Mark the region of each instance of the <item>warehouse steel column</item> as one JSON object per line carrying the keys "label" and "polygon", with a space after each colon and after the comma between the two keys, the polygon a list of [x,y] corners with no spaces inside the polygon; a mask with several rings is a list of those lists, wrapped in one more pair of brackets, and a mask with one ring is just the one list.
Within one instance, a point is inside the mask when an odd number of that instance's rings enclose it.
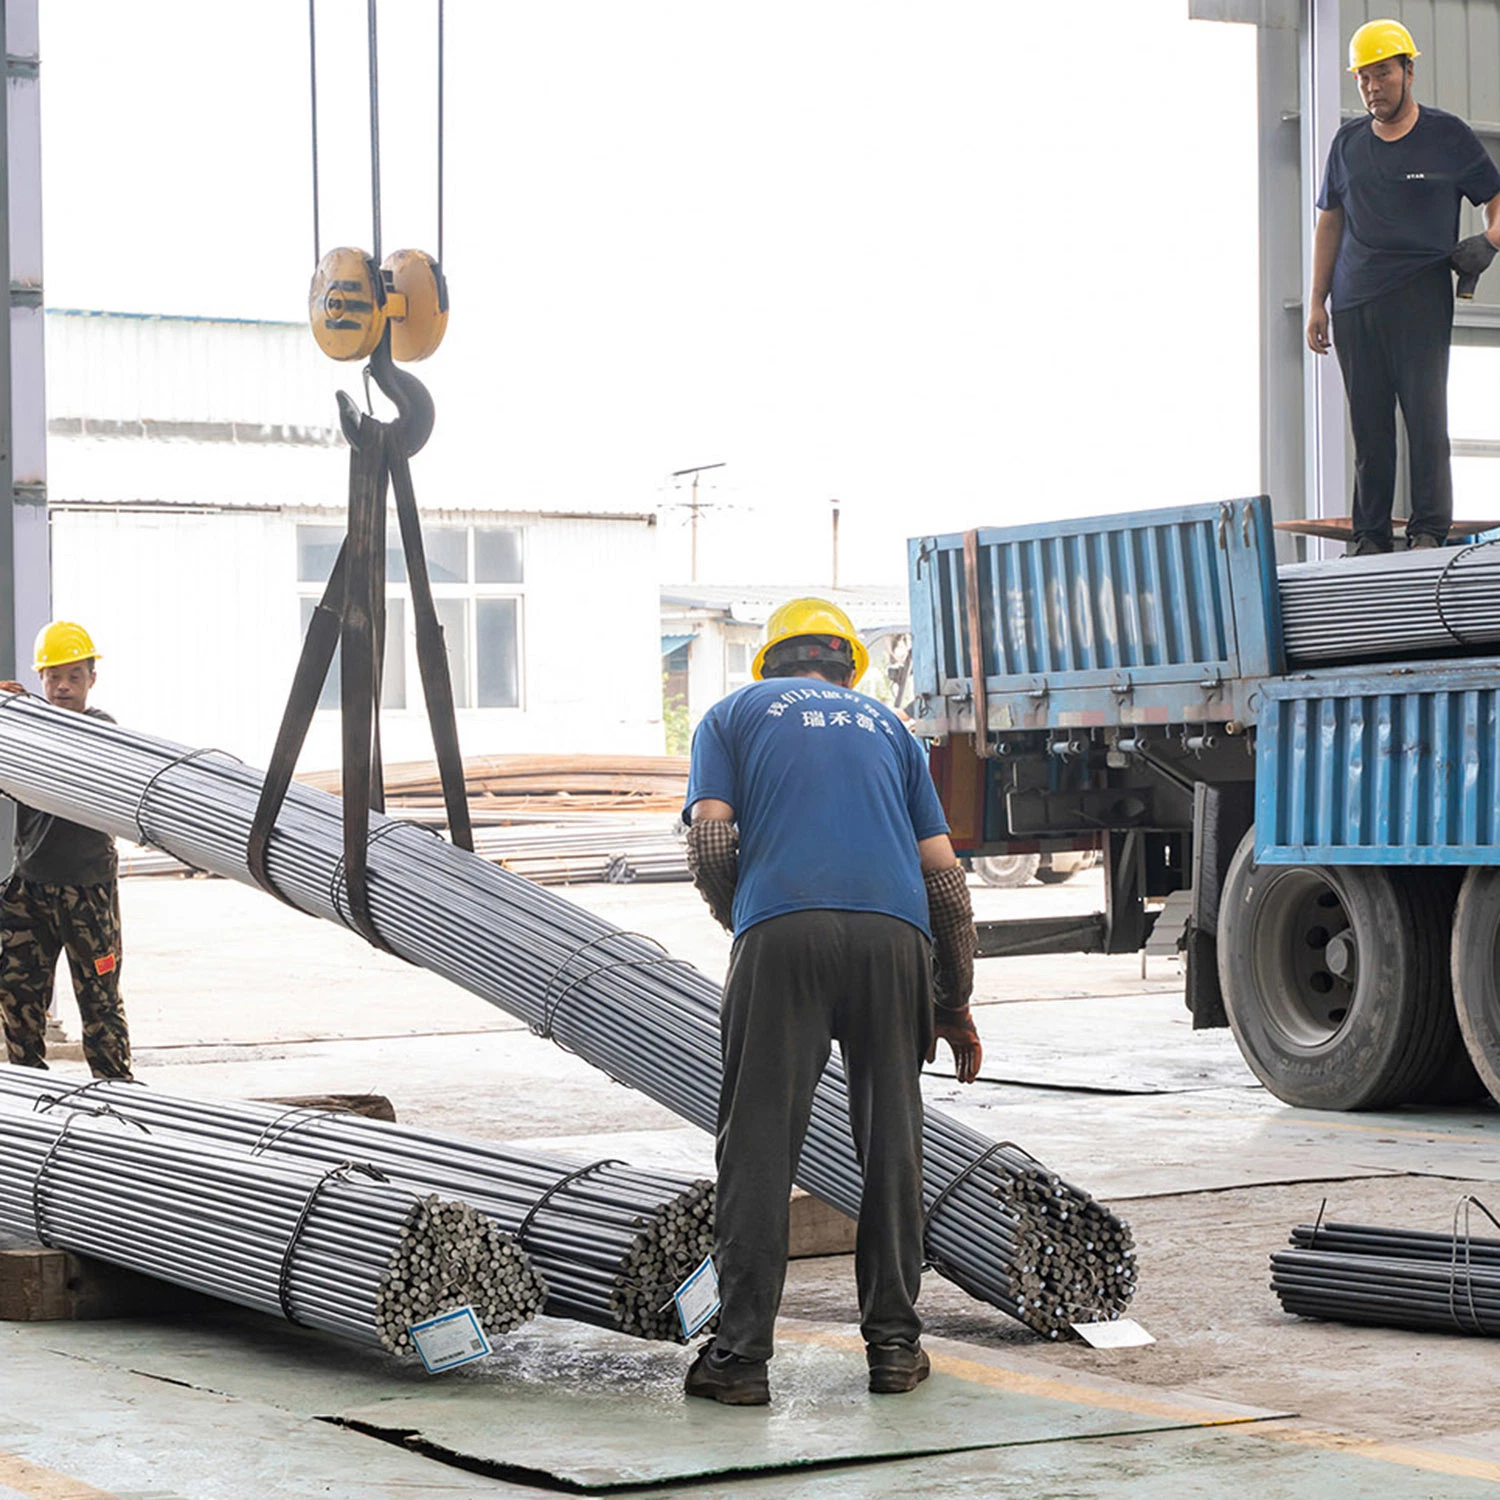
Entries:
{"label": "warehouse steel column", "polygon": [[[4,216],[0,245],[0,283],[7,291],[7,316],[0,318],[0,677],[15,677],[26,667],[29,644],[50,613],[50,565],[45,483],[44,319],[42,301],[42,258],[38,0],[4,0],[0,8],[0,46],[6,65],[6,109],[0,117],[0,210]],[[7,871],[11,862],[11,803],[0,803],[0,871]]]}

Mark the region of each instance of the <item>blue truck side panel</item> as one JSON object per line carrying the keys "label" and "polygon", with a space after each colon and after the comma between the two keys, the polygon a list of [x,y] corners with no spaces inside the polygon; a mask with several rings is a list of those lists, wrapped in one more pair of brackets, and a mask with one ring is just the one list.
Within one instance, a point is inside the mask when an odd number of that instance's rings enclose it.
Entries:
{"label": "blue truck side panel", "polygon": [[[1264,498],[977,533],[978,635],[990,730],[1183,722],[1250,721],[1252,683],[1281,668],[1282,646],[1269,503]],[[974,648],[962,533],[916,539],[910,546],[912,609],[919,727],[933,734],[973,729]]]}
{"label": "blue truck side panel", "polygon": [[1489,659],[1454,664],[1442,663],[1377,672],[1356,669],[1267,683],[1257,734],[1256,814],[1257,860],[1264,863],[1431,865],[1500,864],[1500,802],[1497,798],[1497,771],[1500,767],[1500,661]]}
{"label": "blue truck side panel", "polygon": [[914,670],[919,732],[932,736],[975,732],[973,656],[982,658],[989,732],[1238,722],[1255,734],[1257,859],[1270,864],[1500,864],[1500,658],[1336,668],[1286,677],[1270,502],[1258,499],[971,533],[979,588],[977,621],[968,609],[964,534],[925,537],[910,544]]}

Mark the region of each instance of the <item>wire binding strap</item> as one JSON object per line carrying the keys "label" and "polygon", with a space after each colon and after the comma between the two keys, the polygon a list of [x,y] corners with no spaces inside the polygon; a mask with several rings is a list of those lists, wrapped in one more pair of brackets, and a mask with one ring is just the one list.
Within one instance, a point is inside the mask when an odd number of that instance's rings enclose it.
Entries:
{"label": "wire binding strap", "polygon": [[638,970],[669,967],[693,968],[689,961],[672,957],[621,960],[598,966],[573,978],[555,997],[543,1015],[540,1025],[530,1027],[535,1034],[545,1040],[556,1040],[553,1029],[556,1016],[564,1000],[582,984],[606,973],[625,969]]}
{"label": "wire binding strap", "polygon": [[[354,923],[352,908],[346,912],[347,903],[343,898],[347,896],[345,855],[341,853],[335,863],[330,878],[328,890],[330,904],[344,926],[356,932],[381,950],[409,961],[386,941],[375,927],[372,913],[368,913],[370,924],[368,933]],[[440,842],[445,842],[437,832],[409,820],[389,819],[367,836],[366,845],[367,850],[389,835],[404,828],[414,828],[438,838]]]}
{"label": "wire binding strap", "polygon": [[922,1224],[922,1236],[921,1241],[926,1265],[934,1269],[940,1269],[942,1261],[932,1253],[929,1243],[929,1235],[933,1219],[939,1210],[965,1181],[975,1174],[980,1167],[1003,1150],[1014,1150],[1034,1161],[1037,1160],[1013,1142],[1003,1141],[993,1143],[957,1172],[937,1194],[924,1213]]}
{"label": "wire binding strap", "polygon": [[[616,931],[602,934],[582,944],[567,955],[549,977],[542,996],[542,1016],[538,1023],[530,1023],[530,1030],[543,1040],[554,1040],[553,1023],[563,1000],[582,983],[601,974],[625,968],[640,969],[673,966],[692,968],[687,961],[673,958],[658,940],[643,933],[632,931]],[[554,987],[575,960],[617,938],[635,938],[657,950],[659,957],[633,957],[600,964],[571,978],[554,997]]]}
{"label": "wire binding strap", "polygon": [[626,1164],[618,1159],[604,1159],[583,1166],[567,1174],[546,1189],[526,1213],[513,1237],[514,1242],[518,1248],[525,1249],[524,1240],[536,1217],[554,1195],[572,1183],[592,1173],[610,1166]]}
{"label": "wire binding strap", "polygon": [[[48,1093],[38,1095],[32,1105],[32,1112],[49,1110],[53,1107],[66,1104],[75,1109],[82,1106],[73,1105],[72,1101],[93,1089],[118,1084],[128,1084],[138,1087],[146,1086],[133,1078],[96,1078],[56,1094]],[[108,1112],[120,1118],[127,1118],[107,1106]]]}
{"label": "wire binding strap", "polygon": [[[1455,1205],[1450,1265],[1449,1311],[1460,1331],[1470,1331],[1488,1336],[1493,1332],[1484,1323],[1475,1301],[1472,1271],[1472,1239],[1470,1226],[1472,1209],[1477,1208],[1499,1230],[1500,1221],[1474,1194],[1464,1194]],[[1459,1292],[1460,1270],[1459,1256],[1460,1242],[1463,1250],[1462,1279],[1468,1316],[1473,1327],[1466,1329],[1459,1310]],[[1463,1221],[1460,1230],[1460,1215]]]}
{"label": "wire binding strap", "polygon": [[[68,1116],[52,1145],[48,1147],[31,1183],[31,1225],[36,1232],[36,1243],[52,1250],[52,1243],[46,1236],[46,1228],[42,1222],[42,1186],[46,1180],[46,1171],[71,1130],[86,1116],[113,1115],[117,1122],[127,1118],[106,1104],[99,1109],[91,1109],[81,1106],[77,1113]],[[150,1137],[150,1130],[138,1121],[129,1121],[129,1125],[137,1125]]]}
{"label": "wire binding strap", "polygon": [[175,768],[199,758],[211,755],[224,755],[229,760],[237,764],[243,764],[240,758],[213,747],[189,751],[160,767],[147,781],[142,791],[134,813],[134,818],[141,846],[156,848],[167,854],[173,853],[157,841],[149,832],[146,821],[146,815],[149,798],[158,781]]}
{"label": "wire binding strap", "polygon": [[295,1324],[303,1324],[293,1310],[290,1285],[295,1251],[319,1197],[331,1182],[345,1180],[352,1172],[358,1172],[382,1183],[389,1182],[390,1178],[371,1165],[345,1161],[326,1171],[310,1191],[295,1222],[283,1254],[279,1270],[277,1288],[281,1311],[286,1320]]}
{"label": "wire binding strap", "polygon": [[252,1157],[257,1156],[277,1145],[289,1135],[314,1120],[344,1113],[339,1111],[324,1111],[308,1104],[290,1107],[267,1124],[250,1148],[249,1153]]}
{"label": "wire binding strap", "polygon": [[1439,621],[1455,642],[1460,645],[1467,645],[1470,641],[1449,621],[1444,605],[1444,588],[1449,579],[1450,573],[1454,573],[1462,559],[1470,553],[1496,544],[1492,542],[1475,542],[1455,550],[1453,557],[1444,565],[1435,584],[1434,601]]}

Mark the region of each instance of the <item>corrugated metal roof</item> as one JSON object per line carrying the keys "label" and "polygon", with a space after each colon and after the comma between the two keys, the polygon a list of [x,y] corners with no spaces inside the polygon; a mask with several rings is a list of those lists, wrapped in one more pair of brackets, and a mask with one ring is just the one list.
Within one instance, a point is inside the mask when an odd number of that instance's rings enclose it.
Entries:
{"label": "corrugated metal roof", "polygon": [[814,584],[792,586],[713,585],[708,584],[664,584],[660,593],[663,605],[705,610],[722,615],[729,621],[763,626],[775,609],[790,600],[803,597],[817,597],[835,603],[847,613],[854,625],[862,631],[905,623],[910,616],[906,590],[902,587],[873,585],[834,589]]}

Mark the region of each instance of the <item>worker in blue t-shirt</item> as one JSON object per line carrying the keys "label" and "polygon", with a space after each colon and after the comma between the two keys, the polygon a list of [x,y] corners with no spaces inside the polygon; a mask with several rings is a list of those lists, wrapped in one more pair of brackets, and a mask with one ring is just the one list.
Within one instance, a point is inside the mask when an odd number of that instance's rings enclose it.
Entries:
{"label": "worker in blue t-shirt", "polygon": [[[1451,272],[1458,271],[1460,292],[1467,296],[1500,247],[1500,171],[1467,124],[1445,111],[1418,105],[1412,91],[1416,46],[1405,26],[1391,19],[1361,25],[1350,41],[1350,64],[1370,118],[1347,121],[1333,139],[1319,198],[1306,340],[1315,353],[1326,354],[1330,345],[1328,301],[1332,301],[1332,334],[1347,393],[1355,452],[1352,556],[1391,552],[1396,472],[1395,405],[1400,404],[1409,437],[1411,502],[1406,544],[1413,548],[1440,546],[1452,521],[1452,487],[1447,420],[1447,380],[1454,296]],[[1482,207],[1486,231],[1456,243],[1462,199]]]}
{"label": "worker in blue t-shirt", "polygon": [[930,1372],[915,1306],[923,1263],[921,1062],[933,1059],[938,1038],[950,1044],[961,1083],[977,1077],[983,1055],[969,1010],[976,939],[967,889],[921,747],[890,709],[853,689],[867,666],[866,650],[843,611],[820,599],[797,599],[772,615],[751,683],[714,706],[695,730],[686,803],[692,876],[716,917],[735,934],[721,1017],[724,1067],[718,1126],[717,1265],[723,1302],[718,1331],[687,1373],[686,1393],[735,1405],[764,1405],[769,1399],[767,1368],[787,1263],[789,1198],[819,1079],[837,1038],[848,1082],[850,1121],[864,1176],[855,1266],[871,1392],[911,1391]]}

